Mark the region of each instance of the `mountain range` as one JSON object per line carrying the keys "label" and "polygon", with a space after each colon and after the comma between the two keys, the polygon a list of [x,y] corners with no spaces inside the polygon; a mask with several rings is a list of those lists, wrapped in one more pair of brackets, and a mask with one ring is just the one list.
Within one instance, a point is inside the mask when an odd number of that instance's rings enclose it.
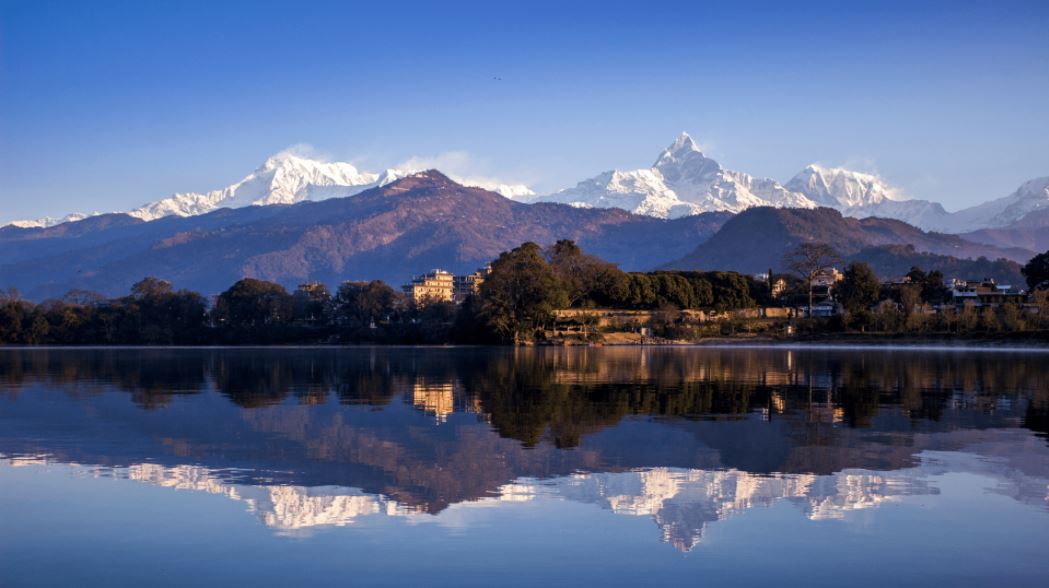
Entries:
{"label": "mountain range", "polygon": [[[1008,237],[995,230],[1029,227],[1039,221],[1025,218],[1049,210],[1049,176],[1027,181],[1009,195],[952,213],[932,201],[905,198],[901,191],[878,176],[840,168],[809,165],[785,183],[723,168],[718,162],[706,156],[687,133],[683,133],[659,155],[651,167],[631,170],[610,170],[551,194],[536,194],[527,186],[484,179],[452,178],[460,184],[487,189],[522,202],[557,202],[580,208],[619,208],[636,214],[664,218],[676,218],[708,212],[738,212],[755,207],[767,207],[807,209],[830,207],[849,217],[862,218],[876,217],[902,220],[924,230],[961,234],[987,230],[977,238],[1009,246]],[[126,212],[131,216],[148,221],[170,216],[191,217],[222,208],[284,204],[351,196],[421,171],[408,168],[392,168],[379,173],[365,172],[350,163],[317,161],[292,152],[282,152],[266,160],[259,168],[236,183],[205,193],[177,193]],[[10,222],[17,227],[47,227],[88,217],[81,212],[62,217]],[[1029,243],[1041,242],[1035,235]]]}
{"label": "mountain range", "polygon": [[206,294],[218,293],[243,276],[267,279],[292,287],[307,280],[336,284],[344,280],[382,279],[396,285],[436,266],[457,273],[472,271],[525,240],[547,245],[559,239],[573,239],[589,252],[633,271],[660,268],[737,270],[752,273],[776,266],[788,248],[805,241],[829,242],[849,259],[868,260],[885,277],[901,276],[913,265],[945,271],[949,277],[991,277],[1019,281],[1019,264],[1033,254],[1022,247],[1006,248],[957,236],[924,231],[897,220],[848,218],[835,209],[754,207],[738,213],[707,212],[670,219],[635,214],[615,208],[586,208],[546,202],[522,203],[481,188],[464,186],[434,170],[409,175],[349,197],[222,209],[191,216],[169,215],[149,222],[129,214],[105,214],[46,228],[2,227],[0,233],[0,288],[15,287],[32,300],[58,297],[72,289],[88,289],[110,295],[124,294],[140,278],[151,275]]}
{"label": "mountain range", "polygon": [[[404,168],[392,168],[379,173],[364,172],[347,162],[327,162],[309,159],[290,151],[285,151],[270,157],[258,169],[232,185],[205,193],[177,193],[128,211],[127,215],[146,221],[151,221],[170,216],[188,217],[204,214],[220,208],[235,208],[315,201],[354,195],[374,187],[384,186],[399,179],[423,170]],[[484,180],[455,178],[460,184],[488,189],[508,197],[525,197],[534,195],[527,186]],[[23,228],[44,228],[100,215],[96,212],[92,214],[75,213],[59,218],[46,217],[38,219],[15,221],[8,224]]]}
{"label": "mountain range", "polygon": [[712,211],[740,212],[749,208],[765,206],[806,209],[829,207],[855,218],[877,217],[903,220],[922,229],[953,233],[1005,227],[1022,220],[1027,214],[1049,208],[1049,177],[1034,179],[1025,183],[1011,195],[952,213],[939,204],[925,200],[906,199],[900,191],[877,176],[846,169],[809,165],[784,184],[768,178],[758,178],[742,172],[728,170],[704,154],[687,133],[683,133],[661,153],[651,167],[633,170],[611,170],[553,194],[531,197],[532,201],[555,201],[579,207],[618,207],[640,214],[671,218]]}
{"label": "mountain range", "polygon": [[172,215],[149,222],[127,214],[103,215],[47,228],[0,228],[0,274],[3,288],[14,287],[34,299],[60,296],[70,289],[88,289],[111,295],[126,293],[131,284],[146,275],[158,276],[184,287],[207,293],[219,293],[241,277],[255,277],[294,286],[309,279],[334,284],[346,279],[382,279],[396,285],[416,274],[437,267],[459,273],[472,272],[505,251],[526,241],[548,244],[563,238],[574,239],[590,252],[613,261],[630,270],[650,269],[658,262],[679,258],[711,235],[731,216],[726,213],[708,213],[670,220],[635,215],[616,209],[579,209],[551,203],[527,204],[513,201],[494,192],[460,185],[436,170],[410,175],[351,197],[216,210],[202,215],[183,217]]}

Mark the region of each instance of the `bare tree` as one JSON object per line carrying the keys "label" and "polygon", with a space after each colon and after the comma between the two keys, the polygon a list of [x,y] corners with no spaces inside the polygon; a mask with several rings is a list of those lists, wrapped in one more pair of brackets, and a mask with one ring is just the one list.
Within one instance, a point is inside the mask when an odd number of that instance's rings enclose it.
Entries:
{"label": "bare tree", "polygon": [[813,304],[813,282],[822,273],[840,261],[838,254],[830,245],[823,243],[803,243],[785,255],[782,263],[792,272],[799,276],[806,285],[808,292],[808,317],[812,318]]}

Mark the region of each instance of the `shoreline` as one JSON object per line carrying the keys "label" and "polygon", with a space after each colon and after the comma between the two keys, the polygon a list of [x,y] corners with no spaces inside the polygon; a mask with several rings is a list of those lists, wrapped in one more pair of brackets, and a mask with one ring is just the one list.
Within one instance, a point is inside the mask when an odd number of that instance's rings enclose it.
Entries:
{"label": "shoreline", "polygon": [[24,351],[131,350],[249,350],[254,349],[277,350],[424,349],[511,349],[524,348],[547,349],[643,348],[746,349],[882,350],[996,352],[1049,352],[1049,340],[1018,341],[1014,339],[962,338],[902,338],[894,337],[874,338],[869,337],[802,339],[750,338],[719,337],[695,341],[664,341],[648,343],[568,343],[560,342],[517,345],[425,344],[354,344],[340,345],[324,344],[260,345],[256,344],[236,345],[36,345],[0,345],[0,350]]}

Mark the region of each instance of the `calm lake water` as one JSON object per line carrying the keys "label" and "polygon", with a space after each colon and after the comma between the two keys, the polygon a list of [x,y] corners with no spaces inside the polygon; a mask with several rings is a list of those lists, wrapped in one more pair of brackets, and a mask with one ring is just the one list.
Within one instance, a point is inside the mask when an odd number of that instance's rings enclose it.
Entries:
{"label": "calm lake water", "polygon": [[689,585],[918,586],[1046,586],[1049,568],[1049,354],[994,351],[660,348],[536,349],[355,348],[351,349],[212,349],[0,350],[0,586],[326,585]]}

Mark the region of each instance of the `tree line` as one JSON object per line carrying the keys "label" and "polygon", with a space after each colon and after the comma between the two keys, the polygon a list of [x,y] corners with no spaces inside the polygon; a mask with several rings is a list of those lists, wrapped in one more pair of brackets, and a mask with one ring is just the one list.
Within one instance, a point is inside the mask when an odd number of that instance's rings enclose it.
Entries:
{"label": "tree line", "polygon": [[[324,284],[305,284],[290,292],[281,284],[250,278],[241,279],[210,302],[203,296],[152,276],[135,283],[127,296],[111,298],[80,290],[37,304],[21,299],[15,291],[0,294],[0,344],[106,345],[308,344],[315,343],[519,343],[540,339],[554,322],[554,309],[591,308],[658,310],[700,309],[725,311],[773,305],[813,304],[813,280],[837,260],[832,249],[822,244],[803,244],[784,261],[794,275],[770,276],[765,281],[735,272],[670,271],[624,272],[615,265],[584,252],[572,241],[562,240],[546,248],[529,242],[499,255],[478,291],[460,304],[440,301],[411,301],[383,281],[351,281],[342,283],[333,294]],[[905,284],[885,287],[866,263],[849,263],[834,295],[845,311],[831,322],[809,321],[810,328],[837,330],[1019,330],[1038,321],[1014,308],[965,308],[930,318],[927,309],[948,299],[942,273],[913,268]],[[1032,288],[1049,281],[1048,253],[1033,258],[1023,269]],[[774,297],[770,285],[782,277],[789,284],[785,295]]]}
{"label": "tree line", "polygon": [[531,242],[499,255],[478,292],[459,305],[437,300],[414,303],[382,280],[343,282],[333,294],[325,284],[305,284],[292,291],[277,283],[251,278],[240,279],[211,302],[197,292],[176,288],[169,282],[150,276],[133,285],[128,295],[114,298],[79,290],[36,304],[21,298],[15,290],[0,294],[0,344],[108,345],[121,344],[168,345],[334,343],[484,343],[517,342],[535,339],[552,319],[554,309],[588,307],[631,308],[707,308],[730,309],[752,307],[765,294],[752,278],[733,272],[658,271],[643,273],[624,273],[613,264],[584,253],[573,241],[560,241],[546,250]]}

